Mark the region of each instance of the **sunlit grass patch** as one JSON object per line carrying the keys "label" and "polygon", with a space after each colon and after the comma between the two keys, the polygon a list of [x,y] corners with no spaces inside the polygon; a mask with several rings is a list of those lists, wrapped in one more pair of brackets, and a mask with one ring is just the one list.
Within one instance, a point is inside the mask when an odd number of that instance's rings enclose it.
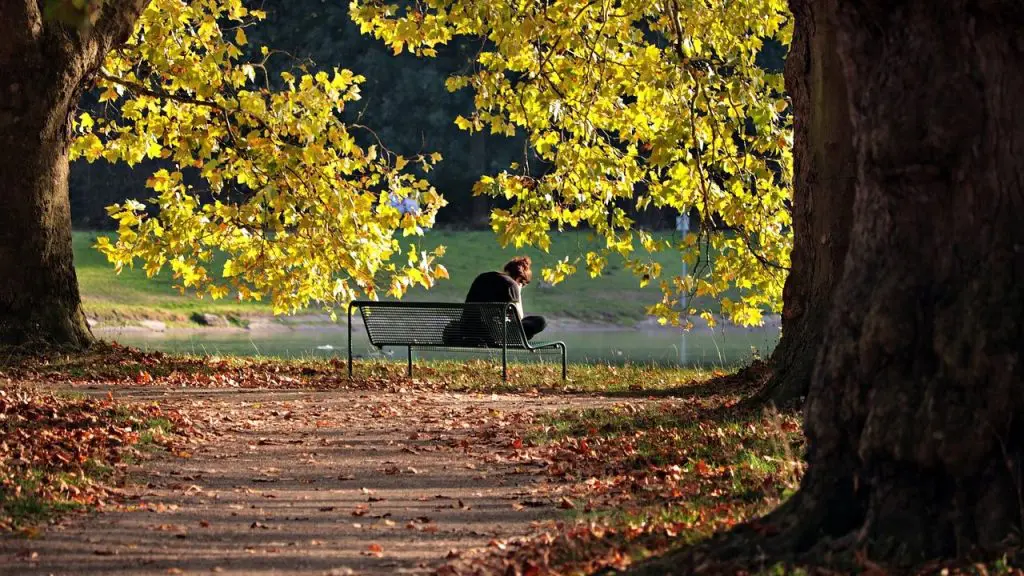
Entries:
{"label": "sunlit grass patch", "polygon": [[[416,365],[416,379],[456,391],[515,392],[547,391],[568,393],[587,392],[629,394],[641,394],[646,391],[657,392],[686,385],[691,382],[707,380],[712,373],[703,369],[668,367],[645,364],[612,365],[606,364],[569,364],[568,379],[562,381],[560,363],[539,364],[509,364],[509,381],[502,382],[500,363],[484,359],[463,360],[432,360]],[[376,363],[371,369],[378,375],[404,376],[404,365],[391,363]],[[357,363],[356,370],[363,367]]]}
{"label": "sunlit grass patch", "polygon": [[141,449],[153,449],[160,446],[173,434],[174,426],[172,422],[166,418],[160,417],[147,419],[143,424],[138,437],[137,447]]}

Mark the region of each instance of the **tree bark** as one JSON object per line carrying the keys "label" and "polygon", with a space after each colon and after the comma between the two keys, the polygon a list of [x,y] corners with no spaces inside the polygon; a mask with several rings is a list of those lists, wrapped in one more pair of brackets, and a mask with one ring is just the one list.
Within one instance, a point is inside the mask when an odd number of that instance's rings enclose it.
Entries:
{"label": "tree bark", "polygon": [[72,119],[86,79],[99,67],[105,54],[116,44],[125,41],[146,2],[139,0],[108,1],[95,26],[79,31],[42,18],[42,0],[0,0],[0,151],[0,290],[0,346],[37,344],[83,348],[93,340],[82,309],[73,260],[68,189],[68,160]]}
{"label": "tree bark", "polygon": [[779,405],[786,404],[805,396],[809,389],[812,371],[824,333],[833,296],[841,275],[849,242],[855,181],[855,155],[846,84],[835,47],[836,29],[828,12],[811,0],[791,0],[790,4],[795,20],[794,35],[786,61],[785,78],[794,113],[793,247],[790,270],[783,293],[782,336],[771,357],[771,375],[761,395]]}
{"label": "tree bark", "polygon": [[808,399],[806,418],[809,470],[801,491],[805,517],[823,519],[813,530],[850,534],[875,557],[901,563],[995,548],[1021,526],[1023,513],[1021,465],[1024,454],[1024,323],[1024,117],[1018,101],[1024,89],[1024,5],[1015,1],[907,1],[894,6],[883,0],[832,3],[838,23],[838,49],[850,88],[858,159],[858,179],[851,247]]}

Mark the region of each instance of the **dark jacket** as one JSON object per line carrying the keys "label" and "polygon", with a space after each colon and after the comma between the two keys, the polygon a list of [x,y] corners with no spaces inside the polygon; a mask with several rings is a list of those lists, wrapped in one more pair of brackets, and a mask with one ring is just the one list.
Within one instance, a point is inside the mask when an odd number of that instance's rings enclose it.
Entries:
{"label": "dark jacket", "polygon": [[482,273],[474,280],[466,297],[466,302],[507,302],[516,303],[520,302],[521,294],[519,284],[508,275],[501,272],[492,271]]}
{"label": "dark jacket", "polygon": [[[446,345],[461,345],[476,346],[482,344],[488,346],[496,346],[499,338],[498,327],[502,326],[500,320],[482,318],[479,310],[472,308],[463,312],[458,319],[452,321],[444,330],[442,338]],[[519,284],[506,274],[494,271],[482,273],[475,278],[466,297],[466,302],[485,303],[520,303],[521,294]]]}

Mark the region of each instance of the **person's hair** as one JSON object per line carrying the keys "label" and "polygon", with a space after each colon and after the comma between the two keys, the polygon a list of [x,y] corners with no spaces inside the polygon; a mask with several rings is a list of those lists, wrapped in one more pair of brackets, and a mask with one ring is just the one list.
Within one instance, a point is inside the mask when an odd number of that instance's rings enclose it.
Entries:
{"label": "person's hair", "polygon": [[517,256],[504,265],[503,271],[514,280],[523,285],[529,284],[532,278],[531,265],[531,259],[527,256]]}

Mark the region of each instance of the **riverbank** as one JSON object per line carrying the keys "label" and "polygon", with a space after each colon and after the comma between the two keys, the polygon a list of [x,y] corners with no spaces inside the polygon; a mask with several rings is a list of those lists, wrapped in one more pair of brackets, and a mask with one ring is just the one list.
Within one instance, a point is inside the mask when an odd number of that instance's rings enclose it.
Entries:
{"label": "riverbank", "polygon": [[[299,331],[347,332],[347,319],[332,320],[328,314],[307,314],[291,316],[253,315],[222,315],[204,312],[201,316],[186,319],[178,318],[167,321],[149,319],[104,321],[94,317],[89,317],[89,324],[95,334],[100,337],[128,334],[144,334],[155,335],[164,333],[181,335],[198,334],[268,334]],[[626,332],[635,331],[680,333],[680,328],[662,325],[653,316],[631,324],[581,320],[569,317],[548,317],[547,330],[554,332]],[[777,329],[782,324],[779,315],[767,316],[764,325],[755,329]],[[692,332],[707,332],[713,330],[703,319],[694,318]],[[362,332],[366,329],[360,321],[352,325],[355,332]],[[732,326],[720,318],[719,325]]]}
{"label": "riverbank", "polygon": [[[768,357],[778,340],[778,325],[754,328],[745,328],[724,324],[712,329],[702,325],[686,333],[648,321],[631,326],[582,322],[577,320],[555,318],[538,339],[565,342],[572,362],[621,365],[630,363],[697,366],[708,368],[718,368],[742,365],[754,359]],[[96,326],[93,333],[101,339],[148,350],[177,354],[224,357],[235,356],[303,359],[308,358],[346,358],[349,347],[348,328],[344,321],[332,324],[327,317],[296,317],[275,322],[256,317],[246,328],[235,325],[216,327],[170,326],[158,331],[151,326]],[[354,358],[385,360],[405,359],[405,349],[388,348],[381,350],[370,345],[361,321],[357,320],[353,326],[351,347]],[[443,359],[467,359],[467,353],[432,350],[416,350],[416,360]],[[515,363],[553,362],[551,355],[533,354],[514,354]]]}

